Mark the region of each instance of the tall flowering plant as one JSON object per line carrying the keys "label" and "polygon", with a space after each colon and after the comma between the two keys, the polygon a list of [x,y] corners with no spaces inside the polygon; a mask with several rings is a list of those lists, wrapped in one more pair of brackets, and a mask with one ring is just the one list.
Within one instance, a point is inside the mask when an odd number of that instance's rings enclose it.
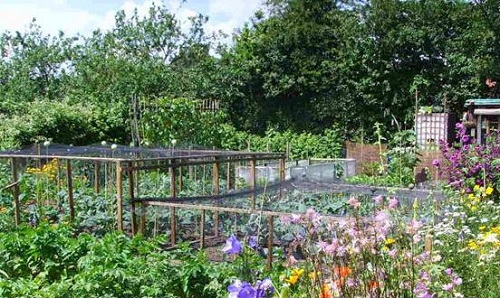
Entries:
{"label": "tall flowering plant", "polygon": [[460,146],[456,147],[450,146],[444,142],[439,145],[444,158],[444,162],[434,164],[448,181],[450,186],[453,190],[460,191],[467,196],[478,192],[478,188],[484,190],[481,192],[498,202],[500,186],[500,134],[494,133],[489,135],[484,145],[476,143],[474,139],[467,135],[466,130],[462,123],[456,124],[457,133],[457,137],[460,141]]}
{"label": "tall flowering plant", "polygon": [[349,200],[353,215],[343,219],[332,219],[323,217],[311,208],[305,214],[282,218],[282,222],[294,230],[295,239],[292,247],[302,252],[305,261],[297,261],[293,254],[289,254],[288,261],[293,268],[289,277],[282,281],[293,293],[292,297],[318,297],[322,298],[345,297],[416,297],[420,298],[443,297],[461,297],[459,290],[461,282],[460,277],[450,268],[440,266],[441,256],[434,254],[428,241],[427,228],[426,224],[417,218],[408,219],[398,212],[398,199],[378,197],[373,198],[378,206],[373,218],[359,217],[360,202],[355,196]]}
{"label": "tall flowering plant", "polygon": [[248,238],[248,246],[239,241],[235,235],[232,235],[226,239],[226,243],[222,250],[224,253],[233,257],[233,266],[235,267],[237,274],[233,279],[233,283],[227,287],[229,298],[264,298],[271,297],[275,294],[275,289],[270,278],[256,279],[264,272],[258,268],[261,260],[258,256],[257,250],[259,249],[256,237],[252,236]]}

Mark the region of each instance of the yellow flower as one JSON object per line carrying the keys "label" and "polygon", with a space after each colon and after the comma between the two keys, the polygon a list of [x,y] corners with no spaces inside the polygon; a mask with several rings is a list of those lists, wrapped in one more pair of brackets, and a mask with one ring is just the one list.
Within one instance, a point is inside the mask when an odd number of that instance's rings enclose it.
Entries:
{"label": "yellow flower", "polygon": [[480,226],[479,229],[480,231],[484,231],[486,228],[486,226]]}
{"label": "yellow flower", "polygon": [[291,275],[288,279],[284,280],[288,283],[292,285],[293,285],[298,281],[299,277],[300,276],[295,275]]}
{"label": "yellow flower", "polygon": [[294,285],[298,280],[304,273],[304,269],[293,269],[292,272],[291,276],[287,279],[285,281],[292,285]]}
{"label": "yellow flower", "polygon": [[467,245],[469,249],[473,250],[477,250],[479,247],[479,246],[474,240],[470,240],[468,243],[468,245]]}
{"label": "yellow flower", "polygon": [[476,184],[475,186],[474,184],[473,190],[475,191],[479,190],[480,186]]}
{"label": "yellow flower", "polygon": [[473,199],[475,198],[475,195],[472,193],[471,192],[468,196],[468,198],[472,200]]}
{"label": "yellow flower", "polygon": [[298,275],[296,276],[301,277],[304,273],[305,272],[304,269],[293,269],[292,271],[292,275]]}
{"label": "yellow flower", "polygon": [[485,192],[487,195],[491,195],[493,193],[494,189],[491,187],[487,187]]}
{"label": "yellow flower", "polygon": [[385,240],[385,244],[386,246],[390,246],[396,242],[396,240],[392,238],[388,238]]}
{"label": "yellow flower", "polygon": [[312,271],[314,272],[310,272],[308,275],[311,280],[316,280],[316,279],[320,274],[321,276],[321,272],[319,271]]}
{"label": "yellow flower", "polygon": [[490,229],[492,233],[494,233],[500,235],[500,226],[495,226],[497,227],[493,227]]}

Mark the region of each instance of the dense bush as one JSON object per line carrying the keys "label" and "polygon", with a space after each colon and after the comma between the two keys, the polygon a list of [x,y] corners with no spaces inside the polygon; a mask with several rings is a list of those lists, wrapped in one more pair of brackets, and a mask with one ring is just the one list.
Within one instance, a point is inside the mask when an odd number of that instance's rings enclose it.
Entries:
{"label": "dense bush", "polygon": [[339,131],[335,128],[325,130],[321,135],[317,135],[305,132],[301,133],[296,133],[289,130],[281,132],[269,128],[263,136],[236,130],[233,126],[224,123],[225,115],[220,112],[208,112],[199,110],[200,102],[186,99],[177,99],[166,98],[158,100],[154,105],[144,108],[140,125],[143,132],[142,145],[153,144],[161,146],[170,146],[172,140],[176,140],[176,145],[181,147],[198,146],[209,148],[214,147],[227,150],[245,150],[269,152],[289,152],[290,159],[304,159],[313,157],[320,158],[332,158],[341,156],[342,142]]}
{"label": "dense bush", "polygon": [[[8,298],[13,297],[67,297],[114,297],[118,298],[135,297],[181,297],[218,297],[217,293],[224,291],[225,265],[211,265],[203,253],[193,253],[185,249],[176,253],[162,252],[157,241],[148,241],[140,237],[131,238],[119,233],[108,233],[102,239],[85,234],[76,235],[74,230],[68,224],[52,225],[45,223],[35,228],[25,226],[9,233],[0,233],[0,297]],[[217,284],[222,285],[218,289]]]}
{"label": "dense bush", "polygon": [[81,103],[77,103],[73,104],[68,101],[63,101],[59,102],[53,101],[42,100],[28,103],[18,107],[9,114],[0,114],[0,147],[5,148],[11,148],[34,143],[35,141],[40,140],[50,139],[54,142],[58,143],[79,145],[91,143],[97,141],[99,137],[106,133],[102,124],[106,116],[104,111],[99,112],[94,106]]}
{"label": "dense bush", "polygon": [[473,194],[475,185],[480,186],[484,190],[490,188],[497,201],[500,187],[500,136],[497,132],[489,135],[484,145],[480,145],[467,135],[465,127],[460,123],[456,124],[457,132],[457,137],[460,141],[460,145],[453,147],[445,143],[441,143],[441,149],[444,159],[442,163],[436,163],[443,177],[448,179],[449,185],[452,190],[463,191],[468,194]]}

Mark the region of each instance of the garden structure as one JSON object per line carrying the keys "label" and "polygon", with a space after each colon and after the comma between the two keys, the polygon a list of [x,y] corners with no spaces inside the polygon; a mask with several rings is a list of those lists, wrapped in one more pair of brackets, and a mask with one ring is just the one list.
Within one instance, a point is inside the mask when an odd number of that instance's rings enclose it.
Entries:
{"label": "garden structure", "polygon": [[[134,234],[139,233],[147,233],[148,209],[161,207],[169,211],[169,223],[159,223],[154,209],[154,234],[157,234],[160,226],[170,226],[170,247],[175,246],[180,230],[178,226],[179,219],[177,213],[180,208],[199,212],[199,220],[196,224],[198,239],[192,242],[199,242],[203,248],[208,227],[206,227],[206,212],[210,212],[213,216],[211,236],[215,238],[219,237],[219,213],[252,214],[257,213],[268,217],[269,246],[272,246],[273,218],[290,213],[258,210],[256,195],[264,191],[272,191],[281,192],[285,177],[285,155],[281,153],[269,153],[182,149],[175,148],[163,149],[153,149],[118,146],[92,146],[78,147],[52,144],[45,146],[38,144],[30,148],[0,152],[0,158],[10,160],[12,177],[12,183],[3,187],[3,191],[12,190],[15,224],[20,223],[29,206],[39,204],[44,206],[59,205],[58,211],[75,221],[75,206],[78,202],[75,198],[75,182],[84,181],[85,187],[92,188],[95,194],[104,193],[105,199],[110,203],[116,217],[113,225],[116,229]],[[48,175],[34,175],[48,184],[42,194],[33,194],[33,198],[19,198],[27,189],[22,189],[20,173],[42,173],[53,172]],[[275,163],[279,170],[279,181],[271,185],[258,186],[260,178],[256,170],[259,165]],[[155,171],[166,174],[170,181],[160,181],[161,188],[168,184],[164,192],[156,192],[140,188],[146,184],[142,183],[147,174]],[[222,199],[242,196],[248,198],[248,204],[228,207],[219,205]],[[250,178],[249,183],[241,183],[235,175],[237,168],[243,166],[249,169]],[[197,193],[185,192],[186,185],[193,181],[203,181],[203,186],[197,189]],[[57,185],[58,191],[49,197],[48,188]],[[63,188],[66,195],[62,199],[59,195]],[[67,200],[62,205],[58,200]],[[205,185],[206,180],[212,181]],[[225,185],[220,184],[223,179]]]}
{"label": "garden structure", "polygon": [[468,130],[471,136],[476,139],[479,144],[485,144],[487,135],[488,136],[491,132],[500,130],[500,99],[492,98],[487,98],[483,99],[470,99],[466,101],[465,106],[468,111],[464,113],[463,120],[463,124]]}
{"label": "garden structure", "polygon": [[[391,190],[381,187],[343,184],[339,181],[326,182],[312,180],[319,170],[331,171],[326,164],[311,165],[309,171],[315,174],[310,177],[295,178],[286,174],[286,168],[291,166],[284,153],[247,152],[172,148],[157,149],[107,145],[78,147],[52,144],[45,146],[38,144],[30,148],[0,152],[0,158],[10,160],[12,180],[3,190],[12,190],[13,210],[16,224],[27,220],[30,207],[45,208],[52,207],[61,216],[73,221],[78,217],[75,206],[88,204],[83,202],[84,196],[74,194],[81,188],[90,189],[94,196],[102,196],[102,202],[114,217],[111,227],[134,235],[138,233],[151,236],[165,234],[169,236],[168,247],[175,247],[180,240],[203,246],[220,240],[228,222],[235,225],[237,221],[244,222],[257,215],[259,219],[259,232],[267,237],[267,248],[272,251],[276,239],[273,231],[276,217],[289,216],[298,212],[304,212],[294,198],[280,198],[291,195],[297,189],[302,193],[322,193],[334,196],[323,200],[325,204],[337,205],[340,201],[331,199],[346,194],[364,195],[369,198],[375,195],[397,195],[403,203],[405,198],[426,200],[430,192],[422,190]],[[39,189],[39,186],[27,185],[23,182],[23,175],[31,175],[44,185],[40,191],[30,194],[29,188]],[[338,219],[341,214],[329,214],[330,219]],[[273,253],[268,253],[268,264],[271,265]],[[273,195],[273,199],[266,198],[260,194]],[[262,228],[260,221],[266,218]],[[293,174],[293,169],[289,169],[288,173]],[[435,197],[439,198],[440,194],[436,192]],[[406,205],[412,205],[409,199]]]}

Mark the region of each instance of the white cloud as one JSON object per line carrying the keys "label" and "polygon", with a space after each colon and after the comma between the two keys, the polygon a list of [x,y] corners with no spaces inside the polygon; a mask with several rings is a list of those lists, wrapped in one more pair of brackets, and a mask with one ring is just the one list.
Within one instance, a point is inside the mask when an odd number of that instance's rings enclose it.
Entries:
{"label": "white cloud", "polygon": [[209,3],[208,14],[210,18],[207,27],[207,32],[214,32],[221,31],[230,35],[235,32],[235,30],[242,27],[254,14],[262,5],[262,0],[240,0],[236,1],[232,0],[210,0]]}
{"label": "white cloud", "polygon": [[[135,8],[141,16],[146,15],[153,2],[158,3],[162,0],[125,0],[114,5],[104,5],[100,12],[98,5],[105,0],[91,1],[96,7],[90,9],[77,6],[77,2],[66,0],[26,0],[22,1],[12,0],[0,0],[0,33],[6,30],[13,31],[25,31],[34,17],[45,32],[54,35],[61,30],[70,35],[78,33],[87,35],[96,29],[109,30],[114,26],[116,10],[123,9],[127,15],[132,15]],[[183,30],[190,28],[188,18],[199,13],[209,16],[209,21],[205,28],[207,33],[222,31],[227,34],[232,34],[236,29],[241,27],[251,17],[261,4],[261,0],[205,0],[208,2],[195,2],[199,0],[189,0],[185,3],[181,0],[163,0],[171,12],[175,14],[181,22]],[[202,7],[203,11],[198,11],[193,7]]]}
{"label": "white cloud", "polygon": [[44,31],[53,35],[62,30],[69,34],[74,34],[88,30],[100,19],[99,15],[89,13],[88,11],[72,9],[64,0],[48,0],[42,4],[38,1],[9,2],[0,4],[0,29],[2,32],[6,30],[13,31],[25,31],[34,18]]}

